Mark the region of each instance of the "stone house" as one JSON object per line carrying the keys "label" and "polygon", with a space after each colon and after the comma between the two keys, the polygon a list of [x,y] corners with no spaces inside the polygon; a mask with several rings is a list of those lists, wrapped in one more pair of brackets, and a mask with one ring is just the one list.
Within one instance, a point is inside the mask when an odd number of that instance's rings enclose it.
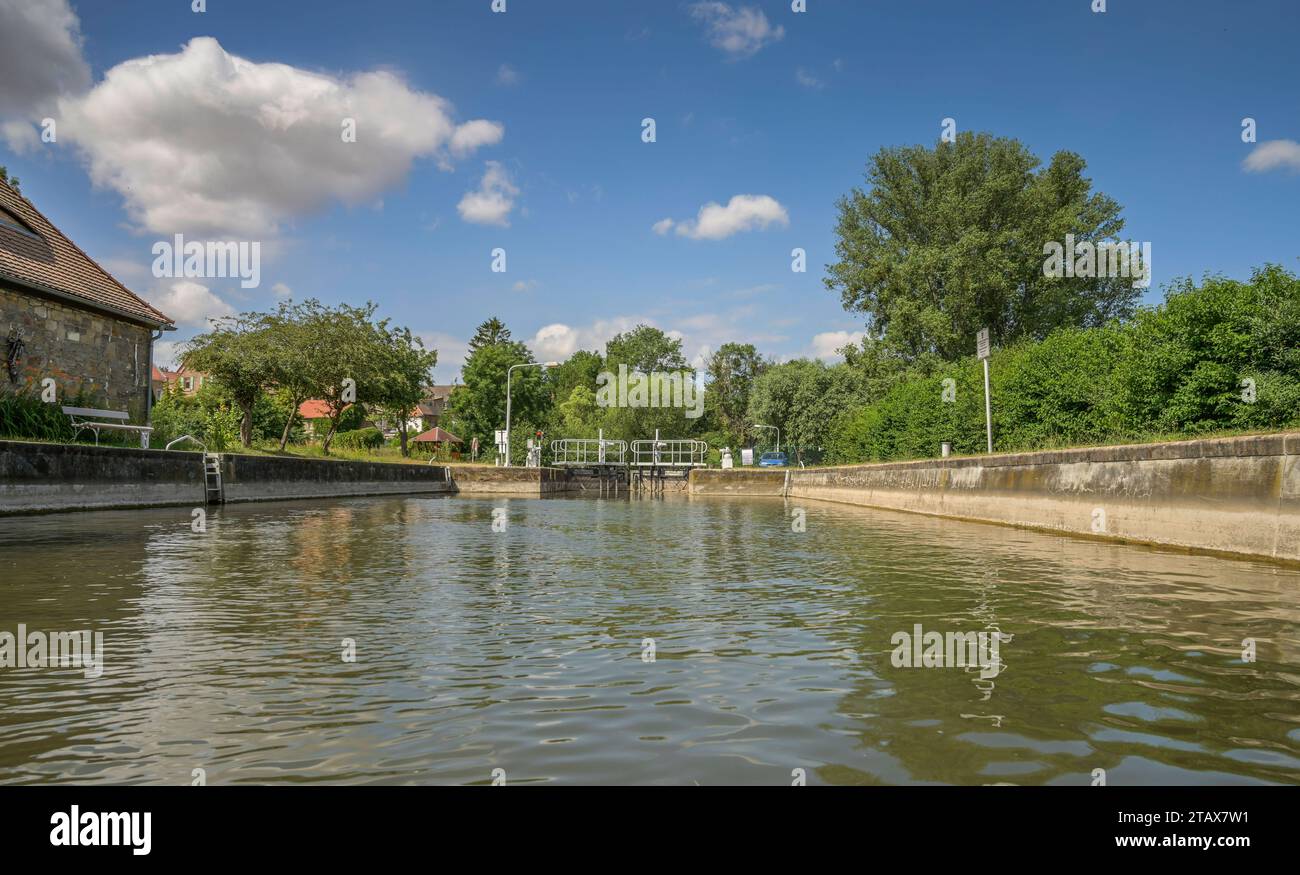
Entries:
{"label": "stone house", "polygon": [[174,330],[173,321],[121,284],[56,228],[29,200],[4,181],[0,181],[0,350],[6,357],[0,380],[6,391],[41,391],[49,377],[60,399],[73,399],[80,394],[91,406],[130,413],[132,423],[148,424],[152,400],[153,343],[165,330]]}

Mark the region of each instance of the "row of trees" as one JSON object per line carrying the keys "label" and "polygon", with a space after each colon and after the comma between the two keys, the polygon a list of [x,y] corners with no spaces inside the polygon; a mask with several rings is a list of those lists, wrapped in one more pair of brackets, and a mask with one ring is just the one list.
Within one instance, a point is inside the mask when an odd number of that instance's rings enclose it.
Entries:
{"label": "row of trees", "polygon": [[[1061,326],[1040,340],[1025,338],[994,350],[990,365],[996,450],[1017,450],[1113,442],[1231,430],[1266,430],[1300,426],[1300,277],[1274,264],[1256,271],[1248,283],[1219,277],[1173,283],[1161,305],[1137,309],[1132,317],[1093,327]],[[682,357],[680,341],[644,324],[609,341],[603,354],[581,350],[552,370],[517,369],[513,381],[516,440],[521,442],[535,429],[566,437],[643,438],[659,430],[667,437],[698,437],[713,446],[772,445],[775,435],[755,424],[779,426],[782,443],[799,461],[841,463],[936,456],[941,441],[951,441],[959,454],[983,452],[985,439],[982,368],[973,354],[947,361],[923,357],[900,368],[871,338],[844,350],[845,360],[835,365],[804,358],[777,364],[746,344],[726,343],[708,359],[700,378],[706,383],[703,417],[687,418],[681,408],[601,408],[596,399],[597,374],[625,365],[644,371],[683,369],[694,374]],[[452,424],[487,441],[503,421],[505,367],[534,360],[526,345],[513,341],[498,320],[484,323],[465,367],[465,384],[452,394]]]}
{"label": "row of trees", "polygon": [[[974,453],[983,443],[982,381],[973,348],[976,332],[989,327],[996,350],[992,364],[997,448],[1017,449],[1228,429],[1282,427],[1300,422],[1300,282],[1280,267],[1261,268],[1248,284],[1219,278],[1174,283],[1162,305],[1142,309],[1133,276],[1046,276],[1043,246],[1068,237],[1094,245],[1117,241],[1124,228],[1119,202],[1093,188],[1080,155],[1060,151],[1045,165],[1017,140],[963,132],[953,142],[882,149],[867,162],[866,188],[852,190],[838,202],[836,262],[827,266],[825,285],[867,324],[864,340],[845,349],[838,365],[803,359],[777,364],[748,344],[726,343],[702,365],[706,393],[703,417],[685,418],[681,409],[603,408],[597,403],[596,376],[624,364],[641,372],[689,370],[680,342],[644,324],[611,340],[602,352],[581,350],[549,373],[527,368],[515,372],[513,405],[518,441],[534,428],[569,437],[642,438],[659,428],[665,435],[701,437],[715,447],[771,443],[775,435],[754,425],[775,425],[800,460],[841,462],[932,456],[943,439]],[[494,318],[479,327],[450,409],[457,427],[487,443],[503,422],[506,368],[534,357]]]}
{"label": "row of trees", "polygon": [[212,321],[212,329],[189,340],[180,358],[188,368],[208,373],[239,414],[238,438],[245,448],[252,444],[257,409],[268,404],[283,414],[278,440],[283,451],[297,422],[297,410],[305,400],[316,399],[326,402],[328,426],[322,438],[322,450],[326,455],[348,409],[364,409],[397,424],[403,456],[407,454],[407,422],[424,395],[437,359],[436,351],[425,351],[421,340],[408,329],[375,318],[376,304],[327,306],[314,299],[299,303],[284,302],[272,313],[249,312]]}

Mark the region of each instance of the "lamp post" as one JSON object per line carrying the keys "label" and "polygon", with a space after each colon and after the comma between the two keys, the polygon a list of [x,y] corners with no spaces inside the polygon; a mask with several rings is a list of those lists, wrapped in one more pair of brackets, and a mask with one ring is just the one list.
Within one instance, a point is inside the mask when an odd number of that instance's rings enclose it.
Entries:
{"label": "lamp post", "polygon": [[510,450],[511,395],[511,376],[514,369],[525,367],[536,367],[551,368],[559,366],[559,362],[529,362],[509,366],[507,373],[507,404],[506,415],[505,442],[506,458],[505,467],[511,467]]}
{"label": "lamp post", "polygon": [[754,424],[753,428],[768,428],[776,430],[776,451],[780,453],[780,432],[779,427],[770,425]]}

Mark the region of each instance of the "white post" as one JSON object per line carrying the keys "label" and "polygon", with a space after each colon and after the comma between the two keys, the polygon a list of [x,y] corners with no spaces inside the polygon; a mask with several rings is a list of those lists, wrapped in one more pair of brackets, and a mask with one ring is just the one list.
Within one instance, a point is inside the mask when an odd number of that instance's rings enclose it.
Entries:
{"label": "white post", "polygon": [[990,455],[993,450],[991,419],[991,409],[988,359],[984,357],[983,361],[984,386],[986,417],[987,448]]}

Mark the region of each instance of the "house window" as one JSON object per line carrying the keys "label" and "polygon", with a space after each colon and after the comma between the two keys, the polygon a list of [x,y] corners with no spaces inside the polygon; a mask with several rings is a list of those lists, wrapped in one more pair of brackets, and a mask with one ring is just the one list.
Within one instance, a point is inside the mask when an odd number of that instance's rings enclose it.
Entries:
{"label": "house window", "polygon": [[193,391],[193,377],[183,377],[183,387],[185,391]]}

